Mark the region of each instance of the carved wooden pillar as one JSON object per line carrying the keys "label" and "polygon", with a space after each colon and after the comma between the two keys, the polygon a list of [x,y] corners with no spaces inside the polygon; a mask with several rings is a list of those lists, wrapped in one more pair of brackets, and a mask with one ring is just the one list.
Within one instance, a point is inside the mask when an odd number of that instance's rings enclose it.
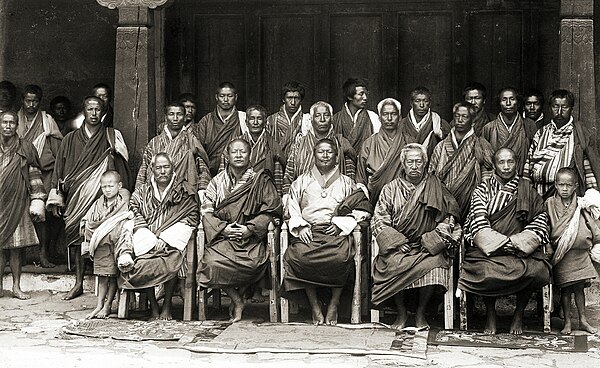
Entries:
{"label": "carved wooden pillar", "polygon": [[136,172],[140,165],[144,147],[155,134],[156,119],[155,44],[156,35],[153,27],[154,9],[165,4],[169,0],[96,0],[101,5],[113,9],[118,8],[119,16],[116,41],[114,100],[114,126],[122,132],[129,150],[131,168]]}
{"label": "carved wooden pillar", "polygon": [[575,94],[576,102],[574,113],[575,118],[579,119],[590,125],[596,132],[598,128],[595,116],[595,92],[593,34],[593,0],[563,0],[561,4],[560,47],[560,87],[571,90]]}

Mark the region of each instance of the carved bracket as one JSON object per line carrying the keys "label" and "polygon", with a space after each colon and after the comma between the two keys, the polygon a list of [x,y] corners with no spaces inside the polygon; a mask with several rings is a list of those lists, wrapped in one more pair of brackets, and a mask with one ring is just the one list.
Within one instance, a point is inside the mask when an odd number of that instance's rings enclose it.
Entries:
{"label": "carved bracket", "polygon": [[96,0],[99,4],[110,9],[113,9],[121,7],[144,7],[154,9],[167,3],[170,0]]}
{"label": "carved bracket", "polygon": [[561,42],[568,44],[573,44],[578,45],[583,44],[587,44],[591,45],[593,42],[593,20],[589,19],[563,19],[561,22],[561,27],[560,31],[561,35]]}

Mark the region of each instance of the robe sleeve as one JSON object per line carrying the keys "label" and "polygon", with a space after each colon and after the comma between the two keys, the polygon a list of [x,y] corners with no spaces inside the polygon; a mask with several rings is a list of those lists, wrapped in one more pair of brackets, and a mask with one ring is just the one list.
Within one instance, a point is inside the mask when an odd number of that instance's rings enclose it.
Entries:
{"label": "robe sleeve", "polygon": [[396,250],[399,250],[401,246],[407,243],[408,239],[401,233],[392,227],[392,217],[394,209],[393,201],[394,197],[392,191],[392,187],[387,183],[383,188],[377,202],[371,224],[372,232],[376,239],[379,249],[379,254],[384,255],[389,254]]}
{"label": "robe sleeve", "polygon": [[135,187],[139,187],[147,182],[147,173],[152,157],[152,149],[149,143],[145,148],[143,153],[142,162],[137,175],[136,180]]}
{"label": "robe sleeve", "polygon": [[294,181],[290,187],[289,192],[289,198],[287,201],[287,214],[288,212],[290,217],[288,222],[289,228],[289,232],[293,235],[297,237],[299,234],[299,230],[304,227],[310,227],[310,225],[302,216],[302,210],[300,204],[302,197],[302,176],[300,178]]}

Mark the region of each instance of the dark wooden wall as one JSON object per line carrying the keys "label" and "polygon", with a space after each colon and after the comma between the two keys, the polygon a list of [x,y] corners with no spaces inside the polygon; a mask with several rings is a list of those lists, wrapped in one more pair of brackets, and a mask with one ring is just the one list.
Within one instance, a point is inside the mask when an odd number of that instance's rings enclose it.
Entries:
{"label": "dark wooden wall", "polygon": [[434,94],[433,108],[449,119],[453,103],[460,100],[462,88],[470,81],[478,81],[486,85],[491,94],[487,101],[487,109],[496,111],[492,97],[498,89],[508,85],[523,89],[536,86],[547,94],[558,85],[559,0],[500,1],[496,0],[362,1],[305,0],[253,1],[226,0],[214,1],[177,0],[167,11],[166,37],[167,97],[174,98],[181,92],[194,92],[199,98],[199,116],[214,108],[214,89],[221,81],[231,81],[239,87],[238,109],[252,103],[261,103],[274,112],[280,105],[280,88],[286,81],[297,79],[307,86],[307,94],[304,109],[318,99],[329,101],[337,111],[343,103],[341,85],[348,76],[366,77],[370,84],[369,108],[374,109],[379,100],[389,96],[398,98],[403,104],[404,115],[408,112],[408,93],[416,86],[427,86]]}

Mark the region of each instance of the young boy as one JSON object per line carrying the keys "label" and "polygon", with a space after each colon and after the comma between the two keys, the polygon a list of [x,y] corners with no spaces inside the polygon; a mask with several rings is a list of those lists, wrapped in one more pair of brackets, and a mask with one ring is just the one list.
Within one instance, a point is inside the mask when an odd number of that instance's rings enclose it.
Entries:
{"label": "young boy", "polygon": [[102,196],[97,199],[81,221],[80,230],[84,240],[82,247],[82,255],[89,255],[94,263],[94,274],[99,278],[97,306],[86,318],[107,318],[111,312],[111,306],[117,290],[116,278],[119,271],[126,272],[134,264],[130,256],[130,261],[117,265],[117,260],[125,248],[131,249],[131,244],[133,224],[132,215],[128,210],[130,195],[129,191],[123,188],[119,173],[110,169],[101,175],[101,184]]}
{"label": "young boy", "polygon": [[560,333],[570,334],[572,329],[570,316],[571,294],[575,294],[575,302],[579,317],[579,328],[592,334],[598,331],[588,323],[585,310],[585,297],[584,288],[590,286],[590,280],[596,277],[596,272],[589,255],[589,251],[593,244],[600,242],[600,230],[591,214],[589,209],[590,205],[600,206],[595,200],[589,200],[595,195],[600,195],[589,190],[583,198],[578,198],[576,192],[578,184],[575,169],[564,167],[557,171],[555,183],[556,194],[547,200],[546,204],[550,220],[551,232],[551,243],[554,254],[552,258],[554,281],[561,291],[561,302],[565,318],[564,327]]}

